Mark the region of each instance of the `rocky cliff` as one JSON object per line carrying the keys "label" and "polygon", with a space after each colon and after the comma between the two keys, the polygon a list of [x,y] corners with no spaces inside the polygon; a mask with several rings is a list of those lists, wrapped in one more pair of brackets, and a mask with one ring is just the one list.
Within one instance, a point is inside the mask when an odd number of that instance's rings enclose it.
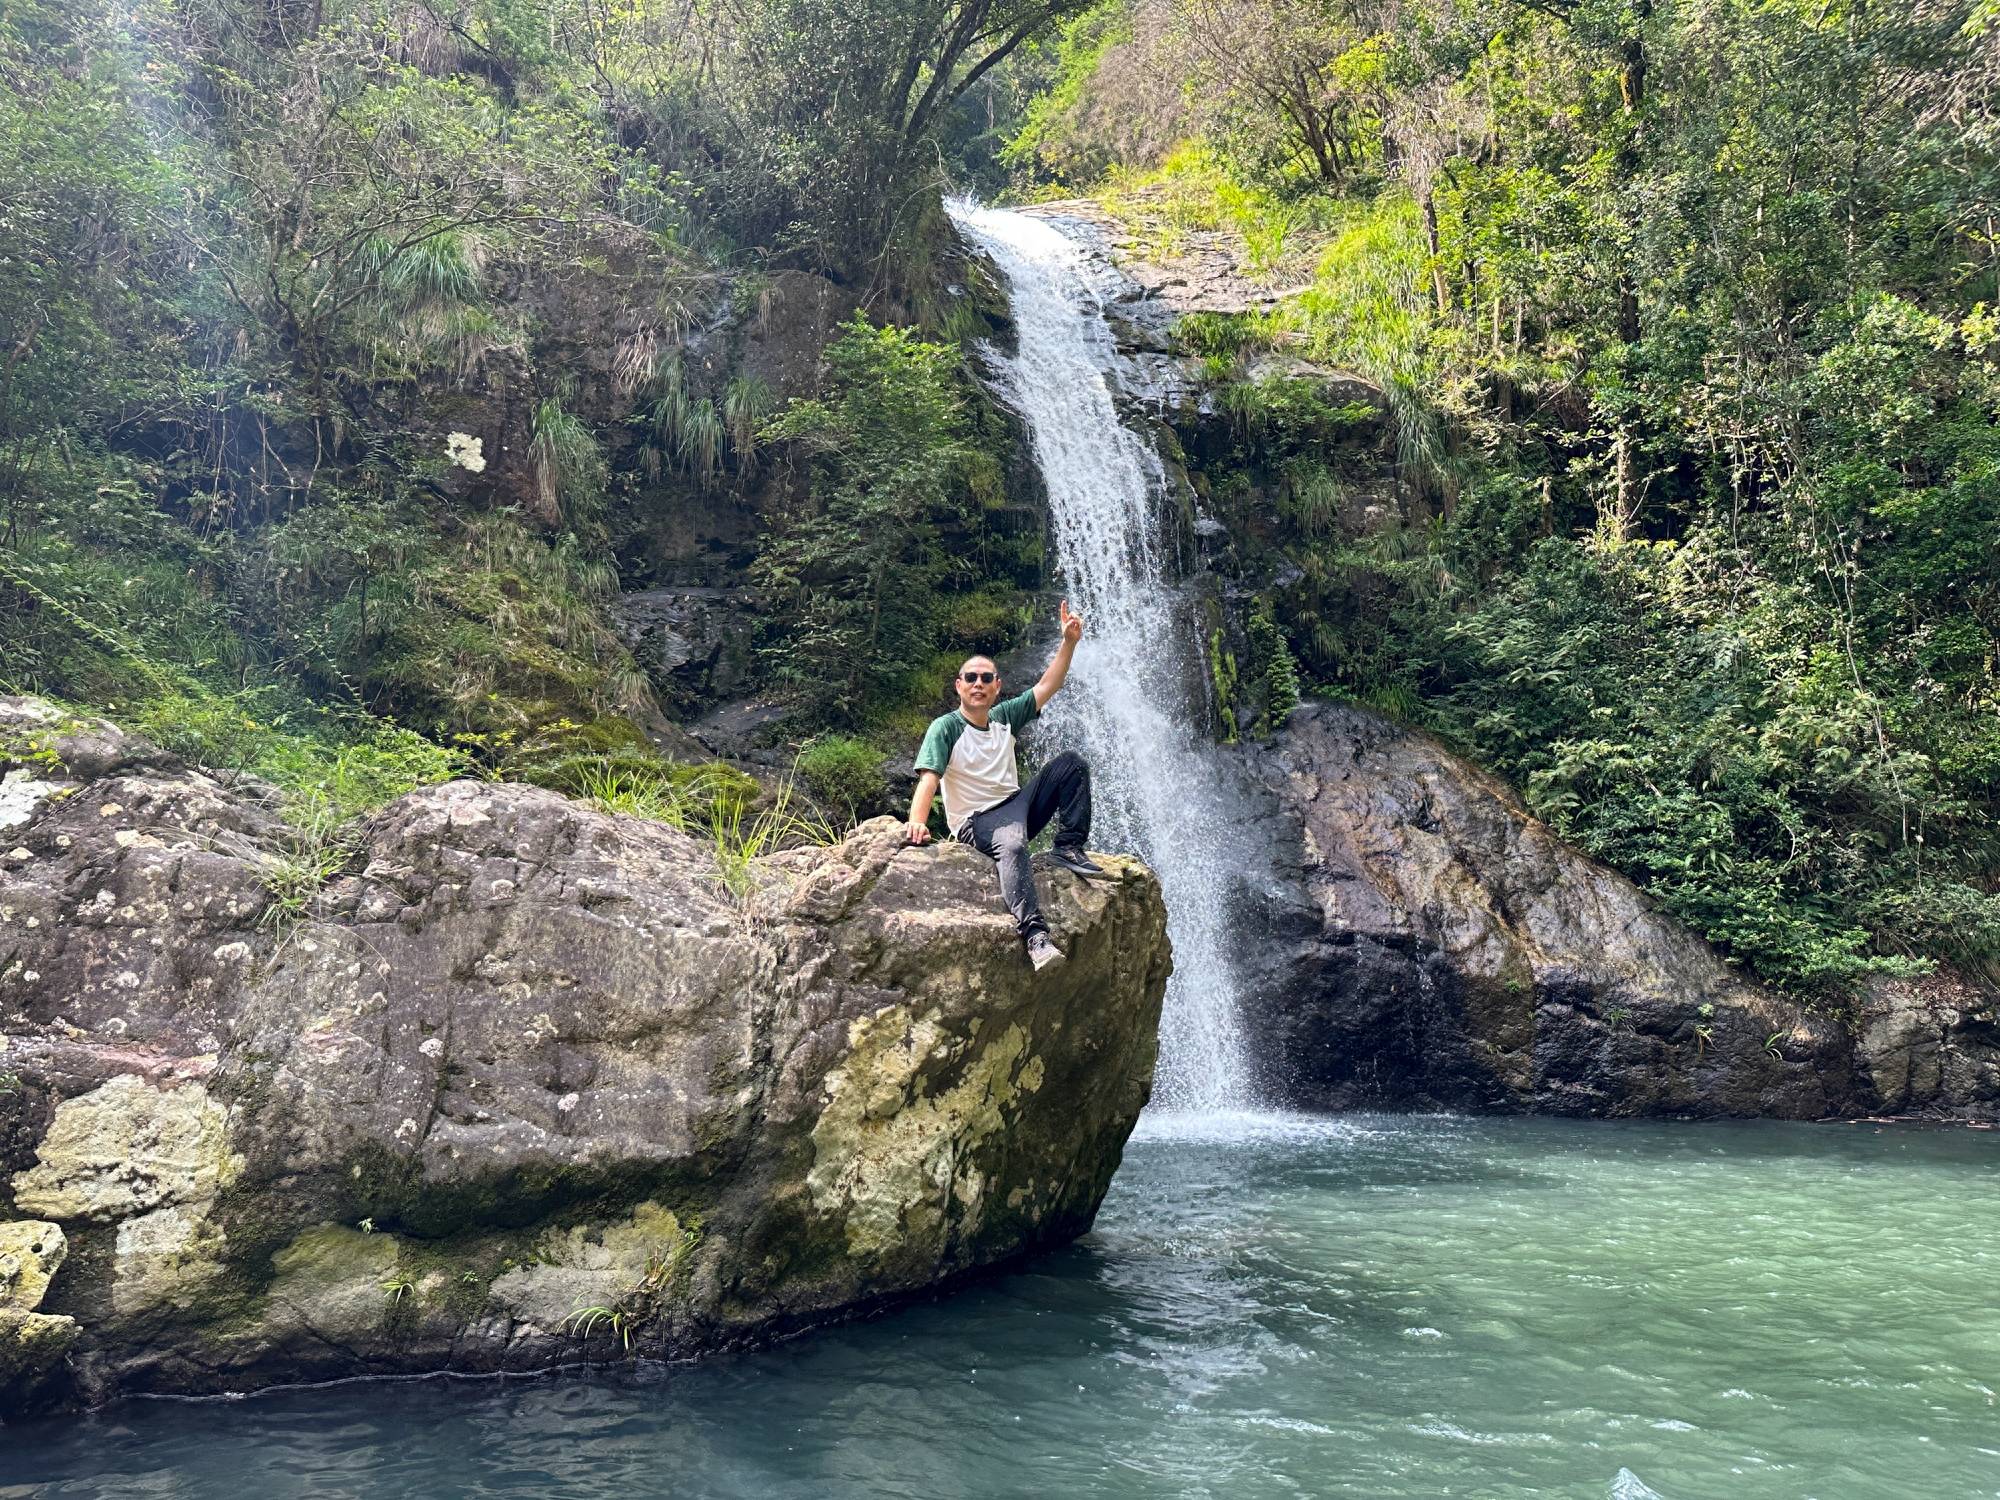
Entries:
{"label": "rocky cliff", "polygon": [[1583,1115],[1764,1115],[1805,1118],[1889,1111],[1966,1118],[2000,1117],[2000,1029],[1983,996],[1944,980],[1882,984],[1848,1010],[1809,1011],[1745,981],[1624,878],[1569,848],[1523,809],[1506,787],[1422,735],[1360,707],[1319,703],[1300,709],[1270,747],[1250,753],[1266,796],[1261,833],[1277,864],[1277,880],[1252,903],[1245,949],[1253,964],[1250,1023],[1274,1093],[1293,1106],[1524,1110]]}
{"label": "rocky cliff", "polygon": [[226,784],[113,729],[16,698],[0,705],[0,1410],[102,1399],[121,1391],[210,1391],[367,1372],[526,1369],[562,1361],[689,1353],[782,1333],[1065,1241],[1088,1228],[1149,1088],[1169,955],[1158,885],[1126,860],[1100,883],[1049,873],[1050,915],[1071,961],[1037,979],[1017,949],[985,861],[966,850],[905,848],[886,819],[837,845],[765,857],[727,883],[712,849],[687,835],[518,785],[459,782],[407,796],[373,821],[329,883],[300,888],[296,839],[259,783]]}

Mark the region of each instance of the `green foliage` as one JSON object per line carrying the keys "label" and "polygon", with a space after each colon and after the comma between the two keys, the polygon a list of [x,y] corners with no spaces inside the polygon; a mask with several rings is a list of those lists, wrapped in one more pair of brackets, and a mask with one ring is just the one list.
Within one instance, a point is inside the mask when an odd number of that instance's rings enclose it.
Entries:
{"label": "green foliage", "polygon": [[850,824],[858,819],[862,809],[873,806],[883,798],[886,788],[883,751],[864,741],[843,735],[821,735],[805,744],[797,760],[797,771],[820,800],[840,810]]}
{"label": "green foliage", "polygon": [[1239,682],[1239,671],[1234,654],[1224,645],[1221,627],[1211,630],[1209,641],[1209,666],[1214,698],[1219,710],[1222,743],[1229,744],[1237,742],[1240,732],[1234,706]]}
{"label": "green foliage", "polygon": [[755,573],[772,601],[771,627],[763,653],[774,679],[792,690],[809,722],[853,725],[906,699],[941,647],[953,584],[985,583],[950,539],[973,525],[981,502],[977,487],[988,467],[978,449],[958,350],[922,341],[912,330],[874,326],[857,315],[826,352],[832,377],[825,397],[795,401],[764,430],[765,441],[787,445],[804,490],[767,539]]}
{"label": "green foliage", "polygon": [[946,599],[940,628],[950,656],[954,656],[946,675],[968,654],[996,655],[1007,651],[1022,643],[1030,623],[1030,610],[1017,591],[988,588]]}
{"label": "green foliage", "polygon": [[595,517],[606,475],[599,446],[582,421],[553,398],[538,403],[532,426],[529,453],[536,489],[545,512],[564,515],[572,524]]}
{"label": "green foliage", "polygon": [[591,801],[604,811],[649,819],[706,841],[714,858],[717,880],[738,897],[750,891],[753,860],[781,849],[836,842],[836,831],[815,811],[801,804],[789,779],[768,795],[754,779],[723,763],[686,765],[628,755],[623,757],[574,756],[540,769],[534,780]]}
{"label": "green foliage", "polygon": [[1050,55],[1042,85],[1028,101],[1013,134],[999,154],[1001,162],[1018,169],[1039,169],[1054,181],[1076,185],[1093,183],[1116,163],[1117,157],[1104,141],[1093,138],[1085,121],[1108,113],[1098,108],[1096,83],[1108,55],[1133,41],[1132,17],[1125,5],[1097,5],[1067,22],[1047,48]]}
{"label": "green foliage", "polygon": [[723,762],[690,765],[637,758],[578,758],[546,772],[537,781],[594,802],[607,811],[646,818],[685,831],[704,831],[718,819],[736,819],[762,795],[757,781]]}
{"label": "green foliage", "polygon": [[708,821],[708,833],[720,880],[735,896],[747,895],[753,883],[752,864],[756,859],[789,848],[837,843],[838,833],[817,811],[798,801],[793,783],[788,778],[768,801],[754,809],[741,802],[718,803]]}
{"label": "green foliage", "polygon": [[[1982,5],[1822,11],[1791,5],[1317,7],[1169,1],[1151,8],[1151,55],[1106,50],[1074,93],[1103,102],[1133,95],[1124,73],[1173,61],[1212,24],[1233,26],[1232,47],[1204,64],[1217,87],[1179,106],[1177,144],[1109,154],[1105,197],[1144,242],[1171,251],[1194,230],[1240,236],[1246,261],[1282,264],[1303,285],[1258,324],[1314,361],[1361,374],[1382,392],[1396,480],[1362,537],[1343,531],[1351,485],[1383,489],[1349,430],[1295,434],[1241,378],[1239,328],[1191,321],[1182,345],[1209,362],[1231,433],[1194,454],[1216,503],[1271,549],[1285,585],[1251,639],[1294,646],[1320,691],[1350,694],[1443,732],[1519,782],[1537,810],[1764,978],[1820,999],[1939,958],[2000,980],[2000,400],[2000,271],[1991,219],[2000,191],[2000,78]],[[1070,148],[1139,138],[1138,128],[1064,108]],[[1334,126],[1334,154],[1300,141],[1304,102]],[[1264,65],[1275,54],[1319,91],[1304,101]]]}
{"label": "green foliage", "polygon": [[[616,143],[609,123],[547,72],[514,77],[507,90],[416,46],[370,6],[332,5],[282,43],[238,0],[106,9],[92,0],[74,8],[25,3],[0,15],[0,316],[0,668],[9,687],[90,702],[273,700],[334,703],[437,729],[517,728],[564,711],[611,711],[640,704],[645,690],[600,614],[610,580],[593,538],[607,467],[561,372],[515,441],[460,466],[445,432],[496,360],[533,370],[542,329],[526,312],[557,284],[602,271],[607,245],[649,282],[671,286],[684,266],[662,172]],[[490,487],[502,469],[515,509]]]}
{"label": "green foliage", "polygon": [[1231,368],[1244,353],[1269,346],[1270,332],[1264,321],[1255,314],[1228,314],[1195,310],[1181,315],[1175,322],[1171,335],[1181,351],[1206,360],[1217,360]]}
{"label": "green foliage", "polygon": [[1423,653],[1404,669],[1428,689],[1424,717],[1521,781],[1535,810],[1582,847],[1635,875],[1667,907],[1765,977],[1804,993],[1834,992],[1868,974],[1912,972],[1907,955],[1944,952],[1974,965],[2000,954],[2000,928],[1978,872],[1994,853],[1990,757],[1970,777],[1945,775],[1937,750],[1980,719],[1895,689],[1890,641],[1867,643],[1882,688],[1856,683],[1851,659],[1808,581],[1749,576],[1688,548],[1630,545],[1608,555],[1558,538],[1531,547],[1521,569],[1476,601],[1401,605],[1391,646]]}
{"label": "green foliage", "polygon": [[1300,700],[1300,682],[1294,658],[1268,601],[1260,601],[1245,620],[1249,644],[1249,681],[1257,701],[1251,733],[1258,739],[1266,738],[1277,729],[1281,729]]}
{"label": "green foliage", "polygon": [[673,7],[578,8],[577,27],[599,38],[592,88],[605,88],[656,136],[674,143],[733,238],[770,246],[856,281],[870,281],[899,246],[907,252],[933,207],[923,204],[925,175],[938,163],[937,133],[947,130],[959,100],[1034,39],[1094,5],[1096,0],[871,0],[857,8],[810,0],[703,2]]}

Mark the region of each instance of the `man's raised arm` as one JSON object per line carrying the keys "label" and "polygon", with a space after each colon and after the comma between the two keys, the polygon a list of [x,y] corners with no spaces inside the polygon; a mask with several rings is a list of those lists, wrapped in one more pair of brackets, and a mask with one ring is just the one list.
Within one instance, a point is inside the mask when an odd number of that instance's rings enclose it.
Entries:
{"label": "man's raised arm", "polygon": [[1083,632],[1083,617],[1072,612],[1066,599],[1060,605],[1061,642],[1055,657],[1033,688],[1037,712],[1045,708],[1052,697],[1065,683],[1077,645]]}

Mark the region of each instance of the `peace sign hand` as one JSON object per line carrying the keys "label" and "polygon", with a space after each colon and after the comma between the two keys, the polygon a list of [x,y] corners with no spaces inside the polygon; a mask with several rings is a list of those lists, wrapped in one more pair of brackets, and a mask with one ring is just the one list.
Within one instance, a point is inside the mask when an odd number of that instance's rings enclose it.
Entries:
{"label": "peace sign hand", "polygon": [[1059,615],[1062,639],[1070,644],[1080,640],[1084,627],[1084,621],[1081,615],[1073,612],[1066,599],[1061,602]]}

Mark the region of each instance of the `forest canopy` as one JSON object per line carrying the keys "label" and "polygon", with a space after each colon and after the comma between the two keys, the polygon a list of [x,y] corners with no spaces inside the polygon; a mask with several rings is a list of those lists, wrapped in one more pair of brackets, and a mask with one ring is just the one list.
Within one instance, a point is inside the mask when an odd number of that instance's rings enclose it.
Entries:
{"label": "forest canopy", "polygon": [[[757,680],[794,703],[794,729],[904,736],[955,646],[1009,647],[1044,564],[1004,490],[1011,440],[968,364],[991,309],[943,220],[941,195],[1095,196],[1165,253],[1189,234],[1222,234],[1271,291],[1269,310],[1183,328],[1235,424],[1224,449],[1187,455],[1208,504],[1264,510],[1281,563],[1253,582],[1259,659],[1438,731],[1512,779],[1536,810],[1766,979],[1832,1003],[1876,972],[2000,974],[2000,8],[1991,0],[1006,0],[12,0],[0,22],[0,686],[125,716],[199,755],[313,783],[341,755],[433,777],[466,760],[511,775],[583,750],[645,755],[670,714],[611,619],[653,536],[723,505],[753,518],[732,565],[769,606]],[[1335,521],[1363,475],[1328,411],[1252,381],[1257,356],[1278,352],[1367,381],[1390,415],[1391,523],[1358,530]],[[825,303],[809,388],[779,388],[745,360],[802,285]]]}
{"label": "forest canopy", "polygon": [[[1293,294],[1232,334],[1365,374],[1395,408],[1409,505],[1395,528],[1340,544],[1302,534],[1282,614],[1299,655],[1323,687],[1359,694],[1438,728],[1516,778],[1537,810],[1765,976],[1810,992],[1937,953],[1989,970],[2000,950],[1995,798],[2000,791],[2000,572],[2000,237],[2000,29],[1992,6],[1558,0],[1528,4],[1411,0],[1127,0],[1070,25],[1006,155],[1028,177],[1143,207],[1156,232],[1226,229]],[[1303,454],[1286,482],[1301,491],[1317,477]]]}

